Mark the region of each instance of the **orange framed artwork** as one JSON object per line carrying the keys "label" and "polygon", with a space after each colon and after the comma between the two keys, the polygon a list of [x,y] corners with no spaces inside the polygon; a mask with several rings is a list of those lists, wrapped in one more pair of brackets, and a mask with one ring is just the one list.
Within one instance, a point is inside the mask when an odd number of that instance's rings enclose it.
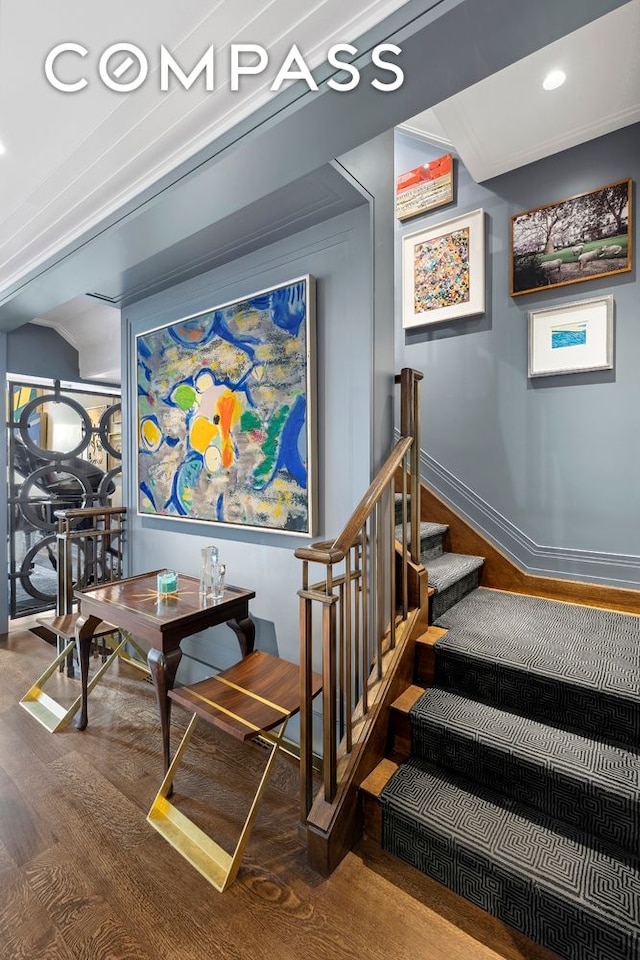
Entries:
{"label": "orange framed artwork", "polygon": [[396,181],[396,216],[401,221],[407,220],[427,211],[453,202],[453,158],[451,154],[446,154],[436,159],[421,165],[399,176]]}

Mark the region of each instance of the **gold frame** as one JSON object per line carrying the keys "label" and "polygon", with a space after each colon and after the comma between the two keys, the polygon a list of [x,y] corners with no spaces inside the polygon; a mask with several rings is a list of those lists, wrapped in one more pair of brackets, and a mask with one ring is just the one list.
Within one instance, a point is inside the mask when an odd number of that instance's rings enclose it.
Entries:
{"label": "gold frame", "polygon": [[[566,199],[537,207],[512,216],[510,234],[510,296],[516,297],[536,292],[615,275],[632,270],[633,202],[633,180],[624,179],[597,188],[574,195]],[[522,289],[515,290],[515,274],[516,256],[540,257],[540,264],[562,261],[562,265],[572,267],[578,262],[580,271],[588,265],[578,259],[580,255],[609,245],[606,238],[591,238],[585,241],[582,235],[580,244],[575,236],[572,242],[554,251],[554,254],[535,251],[526,251],[517,255],[515,251],[515,232],[516,222],[544,211],[549,211],[568,205],[578,206],[579,201],[623,184],[627,185],[627,228],[626,232],[627,248],[626,262],[623,267],[575,276],[560,280],[562,266],[549,269],[545,279],[557,281],[541,283]],[[619,258],[606,256],[603,262],[610,264]],[[592,258],[593,261],[603,259],[600,255]],[[588,249],[576,251],[579,247],[587,247]],[[572,207],[568,206],[569,216]],[[556,276],[552,276],[555,268]],[[615,237],[609,237],[610,242]]]}

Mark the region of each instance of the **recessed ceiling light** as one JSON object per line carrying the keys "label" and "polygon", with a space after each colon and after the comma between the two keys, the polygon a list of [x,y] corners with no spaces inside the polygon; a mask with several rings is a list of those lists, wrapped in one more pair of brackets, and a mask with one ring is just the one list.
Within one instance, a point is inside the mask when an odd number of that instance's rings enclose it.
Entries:
{"label": "recessed ceiling light", "polygon": [[561,70],[551,70],[544,79],[542,86],[547,92],[558,88],[566,81],[566,74]]}
{"label": "recessed ceiling light", "polygon": [[0,140],[0,155],[2,155],[6,153],[6,150],[2,142]]}

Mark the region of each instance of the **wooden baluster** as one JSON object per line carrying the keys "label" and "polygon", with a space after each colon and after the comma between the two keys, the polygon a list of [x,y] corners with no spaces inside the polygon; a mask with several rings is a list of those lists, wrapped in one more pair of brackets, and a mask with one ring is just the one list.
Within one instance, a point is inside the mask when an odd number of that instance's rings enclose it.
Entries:
{"label": "wooden baluster", "polygon": [[344,609],[345,617],[345,644],[346,652],[345,675],[345,699],[346,721],[346,749],[348,753],[352,751],[352,725],[353,703],[352,678],[352,639],[351,606],[352,587],[351,576],[351,549],[345,555],[345,584],[346,588]]}
{"label": "wooden baluster", "polygon": [[64,571],[64,614],[68,614],[72,611],[73,597],[73,569],[72,542],[70,538],[71,529],[69,520],[65,520],[63,531]]}
{"label": "wooden baluster", "polygon": [[105,534],[103,538],[102,548],[103,560],[102,558],[103,568],[103,580],[111,582],[114,580],[113,574],[113,558],[110,552],[112,545],[112,533],[111,516],[109,515],[104,518],[104,524]]}
{"label": "wooden baluster", "polygon": [[339,736],[341,740],[345,735],[345,724],[350,723],[350,716],[346,713],[345,690],[346,655],[345,644],[345,582],[339,584],[338,593],[338,606],[337,617],[339,624],[338,631],[339,635],[338,672],[338,703],[339,725]]}
{"label": "wooden baluster", "polygon": [[323,607],[322,621],[323,637],[323,715],[324,719],[323,754],[323,774],[325,798],[328,802],[333,802],[337,788],[337,755],[336,722],[336,607],[337,597],[331,596]]}
{"label": "wooden baluster", "polygon": [[390,606],[390,645],[391,649],[395,649],[396,643],[396,565],[395,542],[395,501],[394,492],[395,488],[394,481],[392,478],[389,485],[389,522],[390,520],[389,533],[390,541],[389,554]]}
{"label": "wooden baluster", "polygon": [[[121,522],[118,530],[116,559],[117,563],[117,579],[121,578],[123,574],[123,557],[125,537],[125,530],[124,523]],[[124,522],[124,517],[122,519]]]}
{"label": "wooden baluster", "polygon": [[419,527],[421,519],[421,493],[419,469],[420,463],[420,416],[419,393],[419,379],[414,375],[412,379],[413,427],[412,437],[413,443],[411,451],[412,455],[412,558],[415,563],[420,563],[420,544]]}
{"label": "wooden baluster", "polygon": [[384,604],[383,581],[384,574],[383,561],[383,532],[381,503],[377,502],[375,511],[376,542],[375,546],[376,558],[376,589],[377,597],[376,636],[377,642],[376,655],[378,680],[382,680],[382,644],[384,632]]}
{"label": "wooden baluster", "polygon": [[[301,701],[300,720],[300,805],[301,821],[305,822],[313,801],[313,737],[312,714],[312,684],[313,658],[312,627],[312,601],[307,598],[300,598],[300,697]],[[302,587],[304,591],[308,590],[308,562],[303,560]]]}
{"label": "wooden baluster", "polygon": [[354,654],[354,694],[357,701],[361,696],[360,655],[361,644],[360,627],[361,578],[360,565],[360,560],[362,545],[362,532],[361,532],[359,541],[354,548]]}
{"label": "wooden baluster", "polygon": [[361,647],[362,665],[362,699],[364,716],[368,711],[368,687],[369,665],[369,631],[370,627],[369,608],[369,594],[368,583],[369,571],[368,558],[369,540],[367,531],[368,525],[366,520],[362,528],[362,643]]}
{"label": "wooden baluster", "polygon": [[65,579],[64,575],[66,560],[64,552],[64,521],[58,517],[57,524],[56,538],[57,554],[57,562],[60,574],[57,578],[56,609],[56,616],[64,615],[65,611]]}
{"label": "wooden baluster", "polygon": [[407,456],[404,456],[402,466],[402,598],[403,620],[406,620],[408,615],[408,549],[407,526]]}

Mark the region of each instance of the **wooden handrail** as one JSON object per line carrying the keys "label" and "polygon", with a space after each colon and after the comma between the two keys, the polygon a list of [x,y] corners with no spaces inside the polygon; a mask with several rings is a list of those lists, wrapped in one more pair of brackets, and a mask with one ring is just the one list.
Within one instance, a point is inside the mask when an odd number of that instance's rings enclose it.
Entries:
{"label": "wooden handrail", "polygon": [[329,565],[342,561],[349,550],[360,541],[362,527],[383,495],[390,482],[394,479],[396,473],[412,443],[412,438],[406,437],[399,440],[383,464],[367,492],[355,509],[340,535],[333,541],[322,541],[307,547],[298,548],[295,552],[296,558],[303,560]]}
{"label": "wooden handrail", "polygon": [[[57,522],[57,590],[56,615],[61,616],[70,614],[73,609],[75,588],[90,582],[95,584],[122,578],[123,548],[127,507],[109,507],[105,506],[54,511]],[[76,525],[78,521],[90,521]]]}
{"label": "wooden handrail", "polygon": [[404,437],[399,440],[390,454],[385,461],[375,479],[358,505],[338,538],[334,541],[333,548],[344,555],[358,535],[365,522],[370,516],[389,484],[395,477],[396,470],[400,465],[413,442],[411,437]]}
{"label": "wooden handrail", "polygon": [[[415,380],[420,381],[425,378],[422,372],[409,368],[403,368],[403,373],[405,369],[408,370],[412,373]],[[400,385],[402,382],[402,373],[395,375],[394,381],[396,385]]]}
{"label": "wooden handrail", "polygon": [[92,508],[83,508],[54,511],[54,516],[58,519],[68,519],[72,520],[98,516],[104,516],[123,515],[127,512],[126,507],[96,507]]}

